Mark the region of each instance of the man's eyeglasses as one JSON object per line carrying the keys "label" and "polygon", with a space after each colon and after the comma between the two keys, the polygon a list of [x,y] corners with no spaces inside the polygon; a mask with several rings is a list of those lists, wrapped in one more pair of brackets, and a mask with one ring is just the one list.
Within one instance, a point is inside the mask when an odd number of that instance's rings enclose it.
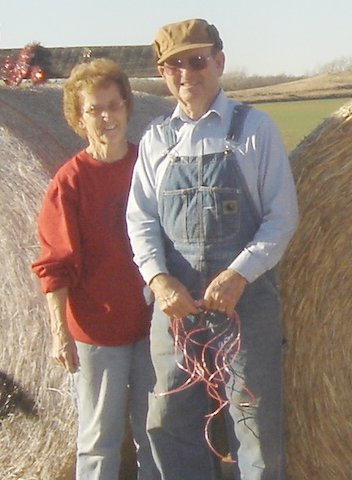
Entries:
{"label": "man's eyeglasses", "polygon": [[125,106],[126,100],[121,100],[123,101],[114,101],[110,103],[110,104],[106,106],[98,105],[92,105],[86,110],[83,112],[94,117],[98,117],[102,115],[103,112],[110,112],[115,113],[121,110]]}
{"label": "man's eyeglasses", "polygon": [[167,74],[172,75],[176,73],[181,69],[187,69],[193,71],[200,71],[206,68],[211,57],[212,56],[198,55],[192,55],[187,57],[181,58],[176,57],[168,59],[163,65],[165,70]]}

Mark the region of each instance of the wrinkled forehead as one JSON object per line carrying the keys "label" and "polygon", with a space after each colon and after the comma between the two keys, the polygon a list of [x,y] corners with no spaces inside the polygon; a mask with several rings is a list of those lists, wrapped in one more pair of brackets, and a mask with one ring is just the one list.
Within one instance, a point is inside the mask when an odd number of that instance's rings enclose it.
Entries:
{"label": "wrinkled forehead", "polygon": [[115,82],[111,81],[106,81],[99,84],[89,85],[80,91],[80,98],[81,104],[95,104],[108,102],[117,99],[121,99],[121,94],[119,86]]}
{"label": "wrinkled forehead", "polygon": [[191,57],[200,56],[210,56],[212,53],[212,47],[197,47],[199,48],[189,49],[189,50],[172,55],[166,59],[165,58],[165,62],[166,64],[169,60],[173,60],[178,59],[183,60]]}

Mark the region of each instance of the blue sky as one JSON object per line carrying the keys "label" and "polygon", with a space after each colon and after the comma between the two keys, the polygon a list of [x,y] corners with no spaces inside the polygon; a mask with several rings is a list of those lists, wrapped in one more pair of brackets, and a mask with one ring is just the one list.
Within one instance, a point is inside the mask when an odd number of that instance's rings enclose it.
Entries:
{"label": "blue sky", "polygon": [[327,63],[346,57],[352,57],[352,0],[180,0],[174,1],[160,0],[0,0],[0,48],[20,48],[29,42],[36,41],[47,47],[115,45],[143,45],[152,43],[155,32],[163,24],[196,17],[204,18],[217,26],[223,39],[226,58],[226,72],[242,70],[248,74],[270,75],[281,74],[311,74]]}

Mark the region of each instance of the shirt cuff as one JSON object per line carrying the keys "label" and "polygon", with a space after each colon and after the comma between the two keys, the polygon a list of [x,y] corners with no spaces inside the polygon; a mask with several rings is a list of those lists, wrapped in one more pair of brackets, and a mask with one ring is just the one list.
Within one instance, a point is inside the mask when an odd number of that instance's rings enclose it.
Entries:
{"label": "shirt cuff", "polygon": [[250,283],[254,282],[256,280],[265,272],[266,268],[260,263],[255,258],[253,254],[249,251],[245,249],[238,255],[234,261],[230,264],[228,268],[236,271],[242,276]]}
{"label": "shirt cuff", "polygon": [[159,259],[151,258],[147,262],[142,265],[141,264],[140,271],[142,276],[146,284],[149,285],[151,281],[156,275],[164,273],[167,274],[169,273],[164,262]]}

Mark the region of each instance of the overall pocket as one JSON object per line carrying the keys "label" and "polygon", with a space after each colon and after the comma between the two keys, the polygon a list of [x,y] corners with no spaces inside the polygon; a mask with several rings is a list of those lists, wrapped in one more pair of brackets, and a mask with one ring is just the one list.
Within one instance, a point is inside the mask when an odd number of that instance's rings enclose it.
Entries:
{"label": "overall pocket", "polygon": [[164,191],[162,195],[161,221],[166,234],[172,241],[186,241],[189,243],[208,243],[220,242],[235,237],[239,230],[240,226],[240,193],[239,189],[226,187],[211,187],[201,186],[197,187]]}

